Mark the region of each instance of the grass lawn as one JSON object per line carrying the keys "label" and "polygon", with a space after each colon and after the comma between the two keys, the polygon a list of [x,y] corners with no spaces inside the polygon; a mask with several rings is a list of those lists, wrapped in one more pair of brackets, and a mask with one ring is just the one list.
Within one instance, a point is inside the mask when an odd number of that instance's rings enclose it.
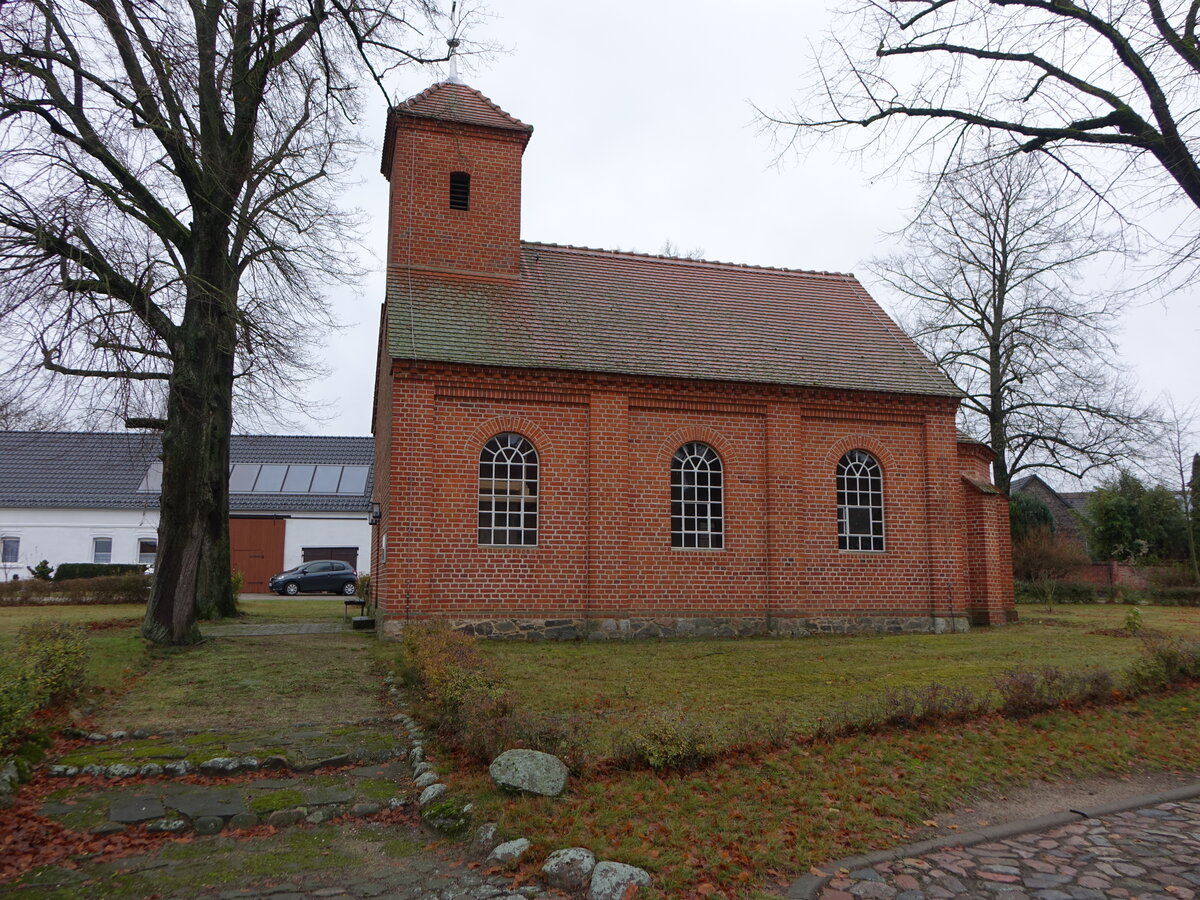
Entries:
{"label": "grass lawn", "polygon": [[[86,679],[88,689],[101,692],[116,690],[132,675],[151,665],[153,653],[168,653],[172,651],[151,651],[140,637],[139,628],[146,607],[140,604],[95,604],[83,605],[55,604],[35,606],[0,607],[0,653],[12,650],[21,627],[37,620],[55,620],[93,626],[90,638],[91,651]],[[289,598],[261,595],[244,595],[238,603],[244,615],[235,621],[248,624],[274,622],[342,622],[344,611],[342,599],[329,596]],[[305,656],[304,665],[313,666],[314,660]],[[319,665],[311,671],[320,672]],[[102,622],[106,627],[96,628]]]}
{"label": "grass lawn", "polygon": [[[1099,606],[1021,607],[1022,624],[955,635],[915,635],[726,640],[676,640],[657,642],[554,643],[480,642],[481,651],[496,662],[504,679],[518,695],[521,707],[544,712],[578,712],[579,726],[592,730],[586,743],[601,753],[638,717],[660,709],[687,709],[715,723],[731,742],[751,737],[755,722],[782,717],[802,733],[839,704],[893,688],[938,682],[988,688],[994,676],[1011,667],[1052,665],[1070,669],[1102,664],[1118,674],[1141,650],[1140,640],[1095,633],[1101,629],[1120,629],[1129,606]],[[1200,608],[1144,607],[1144,627],[1200,638]]]}
{"label": "grass lawn", "polygon": [[331,634],[217,638],[195,648],[150,650],[147,670],[123,697],[103,711],[98,720],[99,729],[148,727],[227,731],[271,729],[308,721],[330,720],[348,722],[378,714],[377,681],[367,678],[378,645],[371,633]]}
{"label": "grass lawn", "polygon": [[473,794],[483,816],[501,822],[506,834],[526,836],[534,842],[533,859],[558,846],[586,846],[599,856],[646,867],[655,876],[652,897],[779,897],[762,890],[768,885],[783,886],[824,861],[913,841],[924,823],[952,806],[1000,786],[1089,775],[1141,771],[1200,771],[1200,687],[1110,708],[1049,714],[1020,722],[991,717],[969,725],[793,744],[778,751],[735,755],[693,773],[612,772],[572,780],[563,798],[514,797],[497,792],[482,769],[451,775],[451,788]]}

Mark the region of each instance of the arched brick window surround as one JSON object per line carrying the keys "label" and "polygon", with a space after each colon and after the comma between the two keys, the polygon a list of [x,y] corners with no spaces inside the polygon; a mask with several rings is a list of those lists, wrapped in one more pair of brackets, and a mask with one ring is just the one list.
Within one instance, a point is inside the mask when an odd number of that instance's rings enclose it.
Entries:
{"label": "arched brick window surround", "polygon": [[721,498],[722,508],[720,538],[716,544],[695,549],[719,550],[728,548],[730,537],[728,533],[729,513],[733,497],[731,473],[734,469],[736,458],[729,441],[716,430],[708,426],[697,425],[681,428],[674,432],[660,445],[657,456],[657,471],[661,472],[666,486],[665,497],[663,508],[669,546],[675,546],[672,509],[672,468],[675,454],[688,443],[705,444],[717,454],[722,472],[721,485]]}
{"label": "arched brick window surround", "polygon": [[[505,416],[489,419],[476,427],[467,442],[469,452],[470,482],[473,488],[467,495],[471,507],[470,517],[478,522],[480,492],[479,487],[479,466],[483,449],[491,439],[505,433],[517,434],[529,442],[537,456],[538,472],[538,485],[536,510],[538,540],[537,544],[494,544],[478,542],[479,547],[534,550],[538,544],[543,544],[547,505],[546,498],[548,484],[552,484],[552,477],[547,477],[554,458],[554,448],[544,430],[534,422],[523,417]],[[479,536],[477,524],[476,539]]]}
{"label": "arched brick window surround", "polygon": [[860,450],[872,456],[880,467],[882,480],[884,539],[883,550],[859,550],[851,549],[843,552],[878,555],[885,552],[892,537],[890,522],[895,522],[893,505],[891,501],[893,476],[896,470],[894,458],[888,449],[871,435],[848,435],[834,444],[826,454],[826,463],[821,474],[822,479],[827,479],[828,488],[820,490],[820,495],[830,498],[824,507],[830,511],[829,517],[831,540],[834,547],[839,545],[837,522],[838,518],[837,489],[838,467],[844,456],[851,451]]}

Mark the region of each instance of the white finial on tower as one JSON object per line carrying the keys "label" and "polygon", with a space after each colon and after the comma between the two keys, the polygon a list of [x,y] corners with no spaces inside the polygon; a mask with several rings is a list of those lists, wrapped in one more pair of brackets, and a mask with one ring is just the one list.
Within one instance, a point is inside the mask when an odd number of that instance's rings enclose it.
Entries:
{"label": "white finial on tower", "polygon": [[455,56],[455,52],[460,43],[457,38],[449,38],[447,42],[449,49],[448,53],[449,73],[448,81],[456,84],[461,83],[458,76],[457,63]]}

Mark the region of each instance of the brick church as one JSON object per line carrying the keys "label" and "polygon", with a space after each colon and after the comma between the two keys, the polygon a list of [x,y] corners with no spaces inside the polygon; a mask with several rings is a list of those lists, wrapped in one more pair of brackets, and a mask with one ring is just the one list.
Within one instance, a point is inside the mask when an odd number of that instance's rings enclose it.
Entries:
{"label": "brick church", "polygon": [[376,444],[373,580],[380,629],[391,636],[413,619],[440,618],[475,634],[560,638],[823,632],[955,631],[1014,619],[1006,498],[989,483],[990,451],[954,430],[960,394],[850,275],[758,267],[526,242],[520,236],[522,154],[533,130],[478,92],[454,80],[437,84],[389,111],[382,164],[391,189],[386,300],[382,312],[373,428]]}

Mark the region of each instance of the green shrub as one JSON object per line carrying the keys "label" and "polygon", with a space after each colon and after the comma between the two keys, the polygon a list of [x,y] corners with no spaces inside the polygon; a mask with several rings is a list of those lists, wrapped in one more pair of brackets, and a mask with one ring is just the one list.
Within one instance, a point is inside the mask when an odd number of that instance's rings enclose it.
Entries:
{"label": "green shrub", "polygon": [[685,771],[701,767],[717,756],[719,746],[715,729],[711,723],[687,712],[675,711],[649,715],[634,725],[617,747],[615,757],[618,764],[630,768],[648,767],[655,770]]}
{"label": "green shrub", "polygon": [[1143,637],[1143,654],[1132,664],[1127,672],[1128,689],[1132,693],[1141,693],[1168,688],[1175,684],[1200,679],[1200,643],[1184,640],[1174,637],[1156,635]]}
{"label": "green shrub", "polygon": [[1130,608],[1126,613],[1124,620],[1124,629],[1131,635],[1139,635],[1142,631],[1144,626],[1142,613],[1139,607],[1135,605]]}
{"label": "green shrub", "polygon": [[[1080,604],[1092,604],[1106,601],[1108,597],[1107,589],[1102,589],[1093,584],[1067,581],[1058,581],[1054,590],[1054,602],[1061,605]],[[1014,581],[1015,601],[1020,604],[1045,603],[1042,586],[1025,581]]]}
{"label": "green shrub", "polygon": [[60,582],[78,579],[88,579],[107,576],[131,575],[129,574],[144,575],[146,565],[135,564],[67,563],[63,563],[58,566],[54,574],[54,580]]}
{"label": "green shrub", "polygon": [[19,633],[17,652],[22,665],[28,673],[34,702],[38,708],[52,705],[74,694],[82,686],[88,657],[88,645],[85,631],[82,627],[55,621],[40,621],[24,626]]}
{"label": "green shrub", "polygon": [[33,578],[44,581],[48,581],[52,579],[54,568],[48,562],[48,560],[43,559],[32,567],[26,567]]}
{"label": "green shrub", "polygon": [[0,752],[24,728],[29,716],[35,710],[34,692],[29,669],[15,658],[5,655],[0,657]]}
{"label": "green shrub", "polygon": [[238,598],[243,591],[245,582],[244,574],[239,570],[231,570],[230,578],[231,590],[235,600]]}
{"label": "green shrub", "polygon": [[371,576],[368,574],[361,574],[356,581],[356,593],[357,597],[369,605],[371,601]]}

